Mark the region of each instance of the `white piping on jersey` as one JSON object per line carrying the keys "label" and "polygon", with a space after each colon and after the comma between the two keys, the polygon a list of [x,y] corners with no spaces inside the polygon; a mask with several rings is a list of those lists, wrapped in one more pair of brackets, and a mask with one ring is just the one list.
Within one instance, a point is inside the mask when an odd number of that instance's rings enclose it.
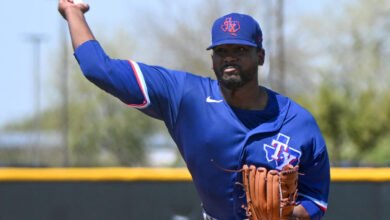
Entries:
{"label": "white piping on jersey", "polygon": [[328,210],[327,209],[327,205],[328,205],[326,202],[318,200],[319,199],[316,199],[313,197],[300,193],[297,194],[299,195],[306,198],[310,200],[319,206],[320,206],[320,208],[324,211]]}
{"label": "white piping on jersey", "polygon": [[143,74],[137,63],[131,60],[129,60],[130,65],[135,75],[137,82],[142,93],[144,97],[144,100],[142,104],[128,104],[128,106],[140,109],[143,109],[147,107],[151,104],[150,99],[148,93],[147,87],[145,82]]}

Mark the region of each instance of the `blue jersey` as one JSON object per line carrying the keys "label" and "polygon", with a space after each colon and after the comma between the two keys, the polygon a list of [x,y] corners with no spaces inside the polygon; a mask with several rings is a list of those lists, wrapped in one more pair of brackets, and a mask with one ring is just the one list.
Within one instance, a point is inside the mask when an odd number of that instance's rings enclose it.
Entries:
{"label": "blue jersey", "polygon": [[245,193],[242,186],[236,183],[241,182],[241,174],[237,172],[229,172],[225,170],[238,170],[245,164],[267,167],[269,169],[281,169],[285,164],[299,165],[299,172],[303,174],[299,176],[298,190],[299,194],[298,201],[306,208],[312,219],[320,219],[327,208],[327,203],[330,179],[330,171],[328,157],[325,143],[318,126],[311,114],[302,107],[290,99],[267,89],[271,104],[269,117],[257,126],[250,129],[242,123],[233,109],[226,103],[216,80],[188,73],[145,64],[129,60],[117,60],[109,58],[100,46],[97,41],[88,41],[76,49],[75,55],[85,76],[91,81],[104,90],[115,96],[128,105],[136,107],[146,114],[163,121],[176,144],[189,170],[205,211],[212,217],[225,220],[236,219],[246,219],[245,211],[242,207],[245,203]]}

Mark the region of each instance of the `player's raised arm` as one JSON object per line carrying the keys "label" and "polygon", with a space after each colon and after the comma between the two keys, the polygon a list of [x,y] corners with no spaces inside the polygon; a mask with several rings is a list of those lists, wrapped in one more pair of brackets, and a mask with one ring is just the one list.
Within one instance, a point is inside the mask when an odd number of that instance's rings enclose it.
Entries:
{"label": "player's raised arm", "polygon": [[72,41],[73,48],[76,49],[80,45],[85,42],[89,40],[93,40],[95,39],[85,19],[84,15],[89,9],[89,5],[84,3],[77,3],[73,0],[59,0],[58,9],[61,14],[63,18],[67,20]]}
{"label": "player's raised arm", "polygon": [[[141,109],[147,108],[151,103],[147,88],[147,84],[144,79],[144,73],[157,77],[166,70],[162,68],[157,68],[142,64],[142,71],[139,63],[134,61],[115,58],[111,58],[104,50],[100,44],[95,38],[86,20],[84,15],[89,9],[89,4],[81,3],[81,0],[59,0],[58,6],[58,10],[65,20],[67,21],[74,51],[74,55],[84,76],[91,82],[108,93],[116,97],[129,106]],[[148,114],[158,118],[160,113],[149,111]],[[148,81],[160,82],[162,78],[150,79]]]}

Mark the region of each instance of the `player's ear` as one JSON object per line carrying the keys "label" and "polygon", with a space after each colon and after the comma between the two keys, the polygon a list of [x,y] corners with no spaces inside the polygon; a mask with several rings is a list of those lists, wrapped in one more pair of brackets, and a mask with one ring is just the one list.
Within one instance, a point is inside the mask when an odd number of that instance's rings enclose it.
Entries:
{"label": "player's ear", "polygon": [[214,61],[215,55],[214,57],[214,53],[213,51],[210,55],[211,59],[212,63],[211,61],[212,65],[212,70],[214,67]]}
{"label": "player's ear", "polygon": [[263,48],[261,48],[257,50],[258,62],[261,67],[264,63],[265,57],[265,52]]}

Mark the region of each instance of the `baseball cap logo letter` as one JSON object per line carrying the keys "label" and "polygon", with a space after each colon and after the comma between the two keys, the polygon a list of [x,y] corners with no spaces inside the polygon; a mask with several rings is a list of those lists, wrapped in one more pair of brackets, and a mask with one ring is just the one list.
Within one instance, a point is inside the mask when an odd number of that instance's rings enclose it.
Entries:
{"label": "baseball cap logo letter", "polygon": [[234,36],[237,36],[237,33],[240,29],[240,22],[238,21],[232,21],[234,20],[230,17],[227,17],[224,22],[221,26],[222,31],[227,32]]}
{"label": "baseball cap logo letter", "polygon": [[259,25],[255,19],[248,15],[236,13],[231,13],[216,20],[213,25],[211,33],[212,43],[207,49],[208,50],[212,49],[220,45],[229,44],[241,45],[245,45],[253,47],[262,48],[262,32]]}

